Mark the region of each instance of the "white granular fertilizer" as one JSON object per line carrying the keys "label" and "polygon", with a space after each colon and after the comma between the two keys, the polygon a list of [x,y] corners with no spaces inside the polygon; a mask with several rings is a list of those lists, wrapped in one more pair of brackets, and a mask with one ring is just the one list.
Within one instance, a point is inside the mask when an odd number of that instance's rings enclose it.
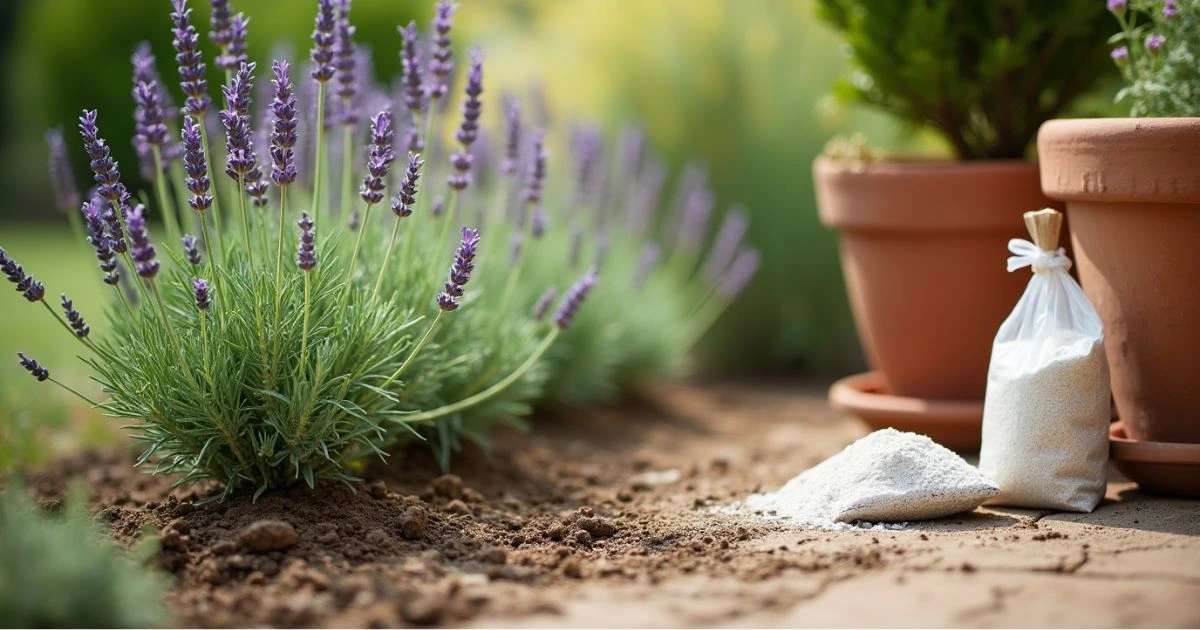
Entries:
{"label": "white granular fertilizer", "polygon": [[1111,415],[1107,364],[1101,339],[1064,329],[1039,338],[1001,343],[994,345],[984,411],[980,469],[996,481],[1002,490],[993,503],[1027,507],[1091,512],[1105,492],[1109,420]]}
{"label": "white granular fertilizer", "polygon": [[858,527],[878,529],[899,529],[903,526],[882,524],[938,518],[973,509],[998,492],[997,486],[959,456],[923,435],[884,428],[858,440],[839,453],[792,479],[776,492],[749,496],[740,509],[759,511],[769,517],[808,527],[827,529],[848,529]]}

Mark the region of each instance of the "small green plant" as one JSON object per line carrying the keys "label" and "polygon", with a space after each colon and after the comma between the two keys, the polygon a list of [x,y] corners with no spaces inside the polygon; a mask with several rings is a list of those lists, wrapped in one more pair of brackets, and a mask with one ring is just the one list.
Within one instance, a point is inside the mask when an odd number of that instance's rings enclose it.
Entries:
{"label": "small green plant", "polygon": [[1128,84],[1116,96],[1117,103],[1129,102],[1131,116],[1139,117],[1194,117],[1200,115],[1200,40],[1196,35],[1200,30],[1200,1],[1190,0],[1108,0],[1107,6],[1120,24],[1121,31],[1110,38],[1108,43],[1115,45],[1110,54]]}
{"label": "small green plant", "polygon": [[135,628],[161,626],[169,623],[169,615],[162,603],[167,581],[142,565],[153,553],[153,546],[144,542],[136,547],[132,558],[107,540],[88,514],[84,497],[78,491],[69,495],[59,516],[41,514],[20,484],[11,484],[0,496],[0,625],[7,627],[61,627]]}
{"label": "small green plant", "polygon": [[874,105],[915,126],[932,127],[948,141],[959,159],[1023,158],[1042,123],[1057,116],[1079,96],[1091,88],[1110,67],[1104,62],[1105,48],[1096,36],[1104,31],[1104,6],[1096,0],[974,2],[961,0],[819,0],[819,16],[845,36],[856,73],[837,87],[837,95],[846,100]]}

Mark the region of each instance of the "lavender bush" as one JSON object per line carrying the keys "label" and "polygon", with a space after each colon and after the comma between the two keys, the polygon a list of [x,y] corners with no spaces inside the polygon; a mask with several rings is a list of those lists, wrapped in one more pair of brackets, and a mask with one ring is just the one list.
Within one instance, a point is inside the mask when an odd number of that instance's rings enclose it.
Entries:
{"label": "lavender bush", "polygon": [[[433,47],[424,60],[418,25],[398,29],[397,47],[404,50],[405,75],[396,94],[375,82],[355,45],[349,0],[316,0],[310,64],[276,58],[268,71],[245,54],[249,19],[230,10],[216,13],[209,36],[222,50],[212,63],[226,72],[220,100],[211,98],[187,0],[173,0],[170,20],[184,106],[176,112],[168,105],[172,91],[146,69],[155,64],[144,50],[135,62],[138,139],[150,156],[154,206],[165,219],[165,238],[146,219],[149,210],[127,189],[95,111],[84,111],[79,128],[96,185],[80,203],[81,224],[113,299],[106,318],[78,312],[64,295],[57,310],[46,301],[44,287],[5,254],[2,268],[28,302],[39,303],[75,338],[108,399],[96,402],[53,377],[52,368],[21,355],[21,363],[37,380],[55,382],[113,417],[132,420],[129,431],[144,447],[141,462],[186,481],[217,479],[228,493],[246,486],[258,492],[297,481],[349,480],[354,459],[383,454],[400,439],[429,439],[445,463],[465,438],[484,443],[491,423],[517,424],[542,399],[592,401],[614,393],[635,377],[678,374],[688,349],[740,290],[758,260],[741,243],[742,225],[723,228],[706,255],[712,196],[702,180],[687,179],[671,220],[656,220],[662,169],[639,150],[607,155],[599,131],[573,136],[557,177],[545,130],[530,131],[514,106],[494,136],[480,125],[494,102],[484,80],[487,60],[479,50],[458,61],[450,47],[455,5],[441,2],[432,25]],[[492,155],[493,139],[506,135],[504,160]],[[452,127],[454,144],[443,145],[440,130]],[[449,75],[458,67],[465,76],[458,89]],[[450,98],[462,103],[458,109],[437,106]],[[639,255],[660,248],[661,260]],[[340,171],[341,187],[328,185]]]}

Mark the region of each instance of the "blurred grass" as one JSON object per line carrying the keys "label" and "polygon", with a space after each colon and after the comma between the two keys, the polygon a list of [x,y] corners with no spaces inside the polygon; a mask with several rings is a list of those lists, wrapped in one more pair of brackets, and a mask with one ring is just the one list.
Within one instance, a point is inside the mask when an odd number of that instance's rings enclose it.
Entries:
{"label": "blurred grass", "polygon": [[[108,441],[114,433],[114,426],[74,397],[48,382],[38,383],[17,365],[16,352],[23,352],[47,366],[55,377],[91,396],[100,396],[99,390],[88,378],[88,370],[78,357],[82,348],[41,306],[27,303],[5,282],[2,296],[5,322],[0,331],[0,470],[37,464],[51,454],[77,445]],[[83,245],[77,243],[65,226],[43,225],[0,224],[0,242],[8,253],[47,287],[47,301],[57,308],[59,293],[67,293],[95,331],[104,327],[105,285],[99,282],[99,272]]]}

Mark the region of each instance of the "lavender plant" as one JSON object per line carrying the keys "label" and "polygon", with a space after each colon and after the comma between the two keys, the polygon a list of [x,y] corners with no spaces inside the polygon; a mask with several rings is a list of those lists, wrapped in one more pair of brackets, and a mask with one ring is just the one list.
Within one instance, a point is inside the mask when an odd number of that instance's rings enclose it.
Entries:
{"label": "lavender plant", "polygon": [[1112,58],[1128,84],[1117,94],[1117,102],[1129,102],[1131,115],[1137,117],[1194,117],[1200,114],[1200,42],[1196,37],[1200,24],[1200,2],[1192,0],[1107,0],[1106,6],[1118,21],[1121,31],[1109,39]]}
{"label": "lavender plant", "polygon": [[[52,369],[22,354],[21,365],[37,380],[57,384],[113,417],[128,419],[131,436],[144,447],[140,462],[187,482],[215,478],[229,492],[328,479],[349,481],[357,458],[383,455],[400,440],[428,440],[445,464],[466,439],[486,445],[488,428],[497,423],[514,425],[547,398],[579,404],[613,397],[642,379],[683,374],[689,349],[740,290],[757,266],[757,255],[743,244],[745,216],[734,213],[709,246],[713,196],[694,168],[682,179],[671,216],[658,217],[664,169],[646,154],[640,135],[627,133],[621,152],[605,153],[602,133],[590,128],[571,135],[567,160],[555,161],[551,148],[568,137],[527,128],[515,103],[503,108],[503,129],[491,135],[481,125],[490,107],[482,52],[469,54],[459,94],[450,91],[455,64],[450,46],[455,4],[438,3],[429,58],[422,60],[421,32],[414,23],[398,30],[404,73],[396,99],[363,70],[365,59],[355,52],[349,0],[316,0],[311,64],[299,73],[289,59],[273,60],[269,89],[246,51],[249,19],[216,2],[210,37],[222,50],[212,63],[226,72],[219,102],[212,101],[187,0],[173,0],[170,18],[184,107],[177,113],[168,108],[170,93],[154,73],[140,71],[135,90],[139,141],[150,148],[154,205],[128,191],[94,110],[80,116],[80,132],[96,185],[79,204],[81,223],[113,301],[104,315],[78,312],[65,295],[57,310],[45,300],[45,288],[0,249],[0,267],[27,301],[41,304],[76,341],[107,398],[95,402],[54,377]],[[341,143],[341,186],[331,191],[333,148]],[[146,219],[152,208],[164,217],[165,237]],[[491,137],[504,137],[502,160],[492,154]],[[453,125],[453,146],[436,141]],[[143,70],[155,63],[144,51],[137,62]],[[342,143],[329,142],[329,132],[340,127]],[[458,99],[458,112],[439,106]]]}

